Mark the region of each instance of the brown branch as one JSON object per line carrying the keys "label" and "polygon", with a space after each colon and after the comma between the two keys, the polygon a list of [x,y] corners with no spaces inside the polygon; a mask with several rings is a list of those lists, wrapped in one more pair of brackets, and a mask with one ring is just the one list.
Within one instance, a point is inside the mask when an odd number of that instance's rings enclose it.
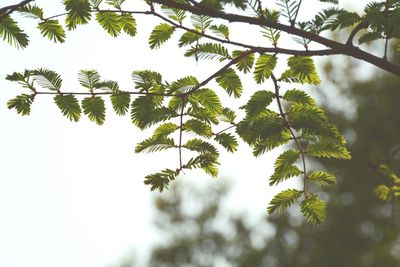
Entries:
{"label": "brown branch", "polygon": [[288,49],[276,47],[266,47],[254,46],[240,42],[230,40],[226,39],[222,39],[187,27],[177,23],[160,14],[156,12],[149,12],[153,15],[161,19],[177,28],[196,34],[211,40],[226,44],[243,47],[244,48],[251,49],[255,52],[262,53],[274,53],[294,55],[305,56],[317,56],[334,55],[335,51],[331,49],[311,50],[304,50]]}
{"label": "brown branch", "polygon": [[353,45],[353,40],[355,36],[359,31],[368,27],[368,22],[364,21],[356,25],[356,26],[351,32],[346,42],[346,45]]}
{"label": "brown branch", "polygon": [[9,15],[20,8],[35,0],[25,0],[23,1],[22,1],[18,4],[7,6],[0,8],[0,21],[5,17],[8,15]]}
{"label": "brown branch", "polygon": [[335,54],[341,54],[362,60],[382,69],[394,74],[400,77],[400,67],[372,54],[353,46],[350,46],[301,29],[287,25],[268,20],[264,18],[251,17],[229,13],[222,12],[217,10],[202,8],[198,6],[191,6],[180,2],[165,0],[153,0],[153,2],[175,8],[181,9],[197,15],[203,15],[226,20],[230,22],[246,23],[252,25],[270,27],[287,33],[293,35],[308,39],[315,42],[330,48],[335,51]]}

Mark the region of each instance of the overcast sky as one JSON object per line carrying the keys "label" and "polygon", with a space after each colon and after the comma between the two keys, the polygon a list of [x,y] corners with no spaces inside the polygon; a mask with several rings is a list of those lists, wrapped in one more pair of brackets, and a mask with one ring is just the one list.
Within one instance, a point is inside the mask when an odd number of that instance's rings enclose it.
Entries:
{"label": "overcast sky", "polygon": [[[54,44],[39,35],[38,31],[28,18],[20,21],[30,36],[31,42],[27,49],[19,50],[0,41],[0,121],[1,125],[0,138],[0,266],[11,267],[101,267],[114,262],[132,250],[143,253],[151,242],[158,238],[150,224],[152,212],[150,205],[152,199],[159,192],[150,192],[149,187],[143,184],[143,177],[164,167],[174,168],[177,163],[177,153],[135,154],[134,149],[136,143],[152,133],[138,131],[131,123],[129,116],[121,117],[115,116],[107,100],[107,117],[104,126],[96,126],[83,115],[79,123],[73,123],[63,117],[50,96],[38,96],[33,104],[31,115],[22,117],[6,107],[8,100],[23,92],[17,84],[6,81],[5,76],[15,71],[44,67],[55,71],[63,76],[63,91],[78,91],[77,72],[82,69],[97,69],[104,78],[118,81],[124,90],[133,90],[133,84],[130,77],[132,70],[152,69],[160,72],[166,80],[170,81],[193,73],[201,80],[217,70],[218,64],[203,61],[199,63],[181,56],[184,50],[176,50],[176,37],[156,52],[148,49],[147,40],[152,27],[159,21],[151,17],[138,17],[139,35],[133,39],[124,35],[113,39],[94,22],[67,33],[66,44]],[[242,144],[238,153],[232,154],[223,153],[221,157],[222,164],[219,179],[231,179],[237,181],[238,185],[230,199],[230,206],[250,213],[255,217],[265,213],[267,204],[277,189],[268,188],[268,179],[274,159],[279,154],[278,150],[256,159],[251,154],[251,150]],[[44,7],[46,16],[61,13],[63,8],[58,1],[37,0],[38,5]],[[197,172],[186,171],[181,179],[213,182],[212,178]],[[233,35],[241,36],[246,29],[238,27]],[[19,1],[1,0],[2,7]],[[138,1],[130,7],[138,10]],[[244,80],[245,85],[252,86],[251,81]]]}

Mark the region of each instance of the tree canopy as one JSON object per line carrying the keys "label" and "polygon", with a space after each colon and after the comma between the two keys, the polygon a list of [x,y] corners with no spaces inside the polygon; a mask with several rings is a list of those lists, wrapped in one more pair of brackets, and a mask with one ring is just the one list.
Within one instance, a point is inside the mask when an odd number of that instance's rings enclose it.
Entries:
{"label": "tree canopy", "polygon": [[[323,222],[326,216],[326,203],[319,196],[313,185],[328,186],[336,183],[335,174],[316,168],[309,163],[313,160],[321,158],[347,160],[351,158],[344,138],[335,125],[330,122],[326,113],[303,88],[321,84],[314,61],[314,56],[343,55],[364,61],[400,77],[400,66],[390,61],[388,56],[400,49],[389,42],[400,38],[400,3],[394,0],[376,1],[366,5],[362,14],[349,11],[341,7],[337,0],[319,0],[320,7],[309,21],[300,20],[302,10],[313,4],[299,0],[277,0],[274,5],[255,0],[230,0],[218,1],[170,0],[138,1],[137,7],[124,0],[63,0],[65,11],[45,17],[45,8],[36,5],[33,0],[26,0],[14,5],[0,8],[0,34],[4,41],[19,48],[27,48],[30,37],[20,28],[16,17],[20,15],[33,18],[41,34],[52,42],[61,43],[66,42],[66,31],[77,30],[80,26],[91,22],[92,18],[113,38],[123,34],[134,37],[140,28],[135,20],[139,16],[152,16],[160,22],[149,35],[148,44],[151,49],[158,49],[174,35],[179,35],[177,46],[184,50],[184,55],[197,61],[213,60],[221,67],[201,81],[194,74],[170,81],[154,70],[134,70],[131,75],[136,88],[130,92],[122,90],[117,81],[102,79],[98,71],[89,68],[78,72],[78,81],[85,91],[73,92],[64,90],[62,77],[57,72],[44,68],[17,71],[8,75],[6,79],[20,84],[27,92],[8,101],[8,107],[23,115],[30,115],[33,100],[42,95],[51,95],[63,115],[69,120],[77,122],[83,114],[96,124],[102,125],[106,118],[105,97],[109,97],[116,115],[130,114],[132,123],[140,129],[154,128],[153,134],[136,145],[135,152],[155,152],[170,149],[177,150],[177,165],[146,176],[144,182],[153,190],[162,191],[185,170],[201,169],[214,178],[218,175],[220,149],[235,153],[240,139],[252,148],[254,156],[259,156],[277,147],[286,147],[285,151],[275,160],[273,175],[269,179],[271,186],[296,176],[302,180],[303,187],[285,189],[273,198],[268,208],[268,213],[281,212],[296,202],[300,202],[301,211],[308,221],[317,224]],[[244,90],[241,78],[249,75],[259,86],[245,104],[238,109],[223,105],[220,94],[210,86],[214,81],[230,98],[239,99]],[[394,179],[391,187],[383,185],[375,190],[382,199],[389,200],[398,197],[398,178],[382,165],[379,169]],[[237,24],[243,24],[251,30],[259,33],[261,44],[248,43],[245,35],[231,37],[231,29]],[[356,46],[373,41],[382,42],[383,54],[378,55]],[[345,41],[337,41],[330,35],[345,29],[351,30]],[[286,61],[286,70],[280,71],[276,66]]]}

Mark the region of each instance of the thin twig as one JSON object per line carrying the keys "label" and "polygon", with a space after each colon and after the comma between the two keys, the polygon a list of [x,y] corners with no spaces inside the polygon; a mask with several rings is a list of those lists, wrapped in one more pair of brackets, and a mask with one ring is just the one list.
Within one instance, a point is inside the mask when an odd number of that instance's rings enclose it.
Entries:
{"label": "thin twig", "polygon": [[291,26],[294,27],[298,16],[299,12],[302,2],[302,0],[300,0],[297,7],[295,15],[292,22],[291,21]]}
{"label": "thin twig", "polygon": [[179,153],[179,168],[181,171],[183,167],[182,158],[182,149],[183,125],[184,110],[185,104],[185,97],[181,97],[182,106],[181,109],[180,117],[180,121],[179,142],[179,147],[178,145]]}
{"label": "thin twig", "polygon": [[213,134],[214,136],[218,136],[220,134],[233,128],[237,126],[236,125],[232,125],[224,129],[219,131],[220,132],[214,133]]}
{"label": "thin twig", "polygon": [[283,108],[283,106],[281,102],[280,95],[279,91],[280,87],[278,83],[278,79],[276,78],[274,74],[273,75],[272,73],[271,78],[274,84],[275,90],[275,98],[277,102],[279,110],[280,116],[282,117],[285,127],[289,130],[292,137],[292,140],[294,140],[299,150],[301,156],[303,167],[303,175],[304,179],[303,184],[303,192],[306,198],[308,197],[307,192],[307,180],[308,180],[306,164],[305,157],[306,152],[305,150],[300,143],[299,139],[295,134],[287,118],[287,116]]}
{"label": "thin twig", "polygon": [[353,40],[355,36],[359,31],[368,27],[368,22],[364,21],[363,21],[356,25],[356,26],[351,32],[346,42],[346,45],[353,45]]}

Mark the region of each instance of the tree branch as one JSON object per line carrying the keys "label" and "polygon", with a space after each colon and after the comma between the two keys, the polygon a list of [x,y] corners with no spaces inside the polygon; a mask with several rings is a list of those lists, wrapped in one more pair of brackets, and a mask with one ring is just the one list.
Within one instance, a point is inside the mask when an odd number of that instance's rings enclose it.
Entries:
{"label": "tree branch", "polygon": [[358,23],[357,25],[351,32],[346,42],[346,45],[353,45],[353,40],[355,36],[359,31],[368,27],[368,23],[365,21]]}
{"label": "tree branch", "polygon": [[253,50],[254,52],[263,53],[274,53],[294,55],[305,56],[317,56],[334,55],[335,51],[331,49],[313,50],[304,50],[288,49],[276,47],[266,47],[254,46],[247,44],[243,43],[220,38],[206,34],[184,26],[175,22],[156,12],[151,13],[157,17],[163,20],[177,28],[199,35],[208,39],[216,41],[221,43],[233,45]]}
{"label": "tree branch", "polygon": [[7,6],[0,8],[0,21],[5,17],[8,15],[9,15],[18,9],[35,0],[24,0],[18,4]]}
{"label": "tree branch", "polygon": [[174,8],[178,8],[192,13],[198,15],[203,15],[226,20],[232,22],[246,23],[252,25],[269,27],[280,30],[289,34],[295,35],[300,37],[305,38],[330,48],[335,51],[335,54],[341,54],[356,58],[369,63],[398,76],[400,76],[400,66],[395,65],[381,58],[367,52],[356,47],[347,45],[301,29],[272,21],[267,20],[264,18],[251,17],[229,13],[227,13],[215,10],[202,8],[198,6],[192,6],[175,1],[163,0],[153,0],[153,2]]}

